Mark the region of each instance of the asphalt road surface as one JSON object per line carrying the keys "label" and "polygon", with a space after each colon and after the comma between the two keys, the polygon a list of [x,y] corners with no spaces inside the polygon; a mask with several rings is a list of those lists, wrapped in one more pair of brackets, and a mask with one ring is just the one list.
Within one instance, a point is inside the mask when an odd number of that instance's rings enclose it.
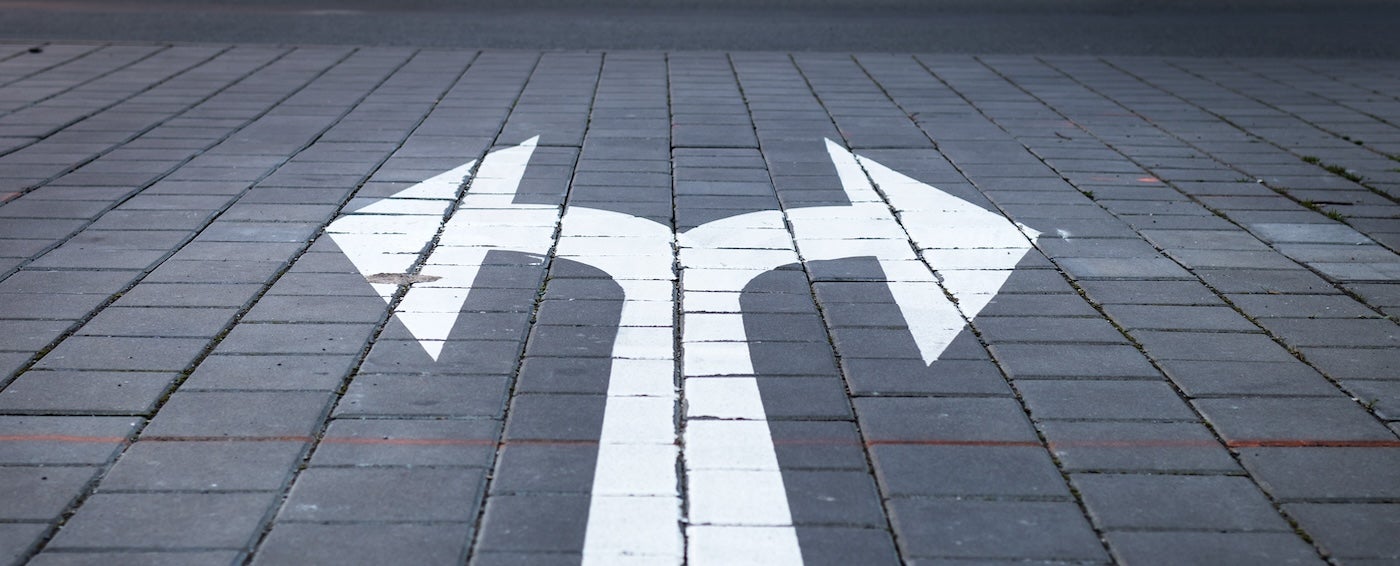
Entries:
{"label": "asphalt road surface", "polygon": [[1400,2],[1381,0],[866,0],[609,0],[585,2],[558,0],[417,0],[397,3],[381,0],[134,0],[0,0],[0,40],[134,41],[299,44],[548,49],[658,49],[1078,54],[1393,58],[1400,55]]}

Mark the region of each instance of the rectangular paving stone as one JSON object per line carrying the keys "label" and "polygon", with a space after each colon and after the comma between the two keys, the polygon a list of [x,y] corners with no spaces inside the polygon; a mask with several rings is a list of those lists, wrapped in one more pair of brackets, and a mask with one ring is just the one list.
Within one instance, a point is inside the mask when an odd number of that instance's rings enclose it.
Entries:
{"label": "rectangular paving stone", "polygon": [[1137,330],[1183,330],[1247,332],[1258,331],[1258,327],[1234,310],[1224,306],[1193,306],[1175,305],[1169,306],[1147,305],[1108,305],[1105,309],[1110,318],[1120,326],[1130,331]]}
{"label": "rectangular paving stone", "polygon": [[122,307],[106,308],[77,331],[78,335],[103,336],[191,337],[212,339],[234,320],[236,309],[200,308]]}
{"label": "rectangular paving stone", "polygon": [[832,340],[837,350],[843,357],[862,358],[873,358],[889,360],[898,359],[921,359],[917,346],[911,339],[907,329],[903,328],[873,328],[846,327],[832,329]]}
{"label": "rectangular paving stone", "polygon": [[277,222],[215,222],[204,229],[199,236],[199,241],[210,242],[277,242],[300,243],[309,241],[320,228],[320,224],[300,223],[281,221]]}
{"label": "rectangular paving stone", "polygon": [[1207,361],[1163,360],[1161,364],[1164,371],[1178,387],[1191,396],[1257,396],[1272,395],[1325,396],[1334,394],[1336,389],[1317,371],[1298,361],[1270,362],[1211,360]]}
{"label": "rectangular paving stone", "polygon": [[1400,381],[1360,380],[1346,380],[1341,383],[1343,389],[1370,411],[1385,421],[1400,421],[1400,408],[1396,404],[1400,399]]}
{"label": "rectangular paving stone", "polygon": [[1192,402],[1195,406],[1226,441],[1238,445],[1261,441],[1306,444],[1321,441],[1341,441],[1394,440],[1393,434],[1355,401],[1339,395],[1334,397],[1258,398],[1231,398],[1199,399]]}
{"label": "rectangular paving stone", "polygon": [[352,354],[360,352],[367,344],[374,327],[369,324],[326,324],[304,323],[266,324],[243,323],[235,326],[219,344],[219,350],[223,353],[294,354]]}
{"label": "rectangular paving stone", "polygon": [[1179,249],[1167,251],[1172,258],[1191,270],[1206,269],[1219,269],[1223,268],[1234,269],[1284,270],[1296,269],[1297,264],[1283,255],[1253,251],[1215,250],[1197,250]]}
{"label": "rectangular paving stone", "polygon": [[2,523],[0,527],[0,560],[5,560],[9,563],[19,563],[41,539],[50,527],[47,523]]}
{"label": "rectangular paving stone", "polygon": [[1231,564],[1261,566],[1280,564],[1317,565],[1325,564],[1311,545],[1293,533],[1263,532],[1232,532],[1168,531],[1162,532],[1140,531],[1119,531],[1106,534],[1111,550],[1116,559],[1125,563],[1153,565],[1166,565],[1180,562],[1203,563],[1220,560]]}
{"label": "rectangular paving stone", "polygon": [[290,480],[306,447],[303,442],[283,441],[138,441],[131,446],[104,477],[101,486],[102,492],[133,491],[271,491],[280,489]]}
{"label": "rectangular paving stone", "polygon": [[1394,348],[1400,347],[1400,326],[1392,321],[1381,319],[1346,319],[1274,318],[1259,321],[1263,326],[1289,343],[1299,346],[1328,346]]}
{"label": "rectangular paving stone", "polygon": [[871,452],[877,476],[887,497],[911,496],[1006,497],[1068,498],[1069,493],[1064,481],[1044,448],[1037,446],[1004,446],[891,444],[873,446]]}
{"label": "rectangular paving stone", "polygon": [[1200,423],[1136,422],[1048,421],[1039,425],[1061,467],[1068,471],[1221,472],[1237,472],[1239,468],[1223,445]]}
{"label": "rectangular paving stone", "polygon": [[1284,510],[1296,519],[1303,530],[1328,554],[1342,558],[1376,558],[1378,564],[1400,559],[1400,540],[1392,535],[1400,525],[1400,504],[1390,503],[1299,503],[1284,506]]}
{"label": "rectangular paving stone", "polygon": [[1200,231],[1180,230],[1166,230],[1160,231],[1148,230],[1143,232],[1143,236],[1162,248],[1174,249],[1262,251],[1266,252],[1270,249],[1252,235],[1239,231],[1204,230]]}
{"label": "rectangular paving stone", "polygon": [[1262,318],[1373,318],[1379,316],[1376,312],[1352,298],[1340,295],[1281,295],[1259,294],[1236,294],[1227,296],[1229,300],[1251,317]]}
{"label": "rectangular paving stone", "polygon": [[891,563],[898,562],[898,557],[890,533],[882,529],[802,526],[797,528],[797,535],[804,552],[805,564],[818,565],[861,564]]}
{"label": "rectangular paving stone", "polygon": [[1158,360],[1238,361],[1263,362],[1291,362],[1297,359],[1264,334],[1239,333],[1140,331],[1133,334],[1134,338],[1140,342],[1148,355]]}
{"label": "rectangular paving stone", "polygon": [[596,441],[602,426],[605,396],[592,395],[532,394],[515,396],[511,401],[510,412],[505,435],[509,441]]}
{"label": "rectangular paving stone", "polygon": [[217,550],[193,551],[182,549],[173,549],[162,551],[105,551],[93,552],[86,549],[47,549],[32,560],[29,564],[56,566],[98,566],[124,561],[152,566],[222,566],[239,560],[243,554],[235,550]]}
{"label": "rectangular paving stone", "polygon": [[336,419],[332,421],[317,447],[311,463],[315,466],[456,466],[485,467],[490,465],[496,455],[501,423],[493,420],[375,419]]}
{"label": "rectangular paving stone", "polygon": [[0,443],[0,464],[32,465],[37,464],[105,464],[108,460],[136,430],[141,423],[139,419],[124,417],[86,416],[5,416],[0,416],[0,429],[6,430],[7,439]]}
{"label": "rectangular paving stone", "polygon": [[1167,382],[1161,381],[1129,380],[1027,380],[1019,381],[1016,385],[1034,420],[1059,419],[1134,419],[1159,421],[1168,420],[1196,420],[1196,415],[1177,395]]}
{"label": "rectangular paving stone", "polygon": [[926,443],[973,441],[1004,442],[1039,444],[1021,406],[1014,399],[992,398],[858,398],[854,402],[858,419],[867,443],[877,444]]}
{"label": "rectangular paving stone", "polygon": [[153,267],[169,253],[163,250],[91,250],[60,246],[29,264],[37,268],[97,269],[132,270],[145,270]]}
{"label": "rectangular paving stone", "polygon": [[887,523],[875,482],[865,471],[821,470],[793,470],[782,473],[794,525],[844,525],[877,528],[885,527]]}
{"label": "rectangular paving stone", "polygon": [[586,495],[568,494],[532,494],[528,495],[499,495],[488,499],[479,537],[476,552],[517,551],[558,552],[574,552],[583,547],[586,522],[578,519],[586,515],[590,498]]}
{"label": "rectangular paving stone", "polygon": [[975,323],[984,340],[990,343],[1037,342],[1104,343],[1127,343],[1122,334],[1106,322],[1099,318],[1044,317],[1001,317],[984,316],[977,318]]}
{"label": "rectangular paving stone", "polygon": [[1313,348],[1305,347],[1300,349],[1304,356],[1312,363],[1323,369],[1327,374],[1335,379],[1394,379],[1400,375],[1400,351],[1392,348],[1370,348],[1366,349],[1346,348]]}
{"label": "rectangular paving stone", "polygon": [[167,229],[199,229],[213,214],[214,210],[137,210],[115,209],[105,213],[91,224],[91,230],[141,229],[157,226]]}
{"label": "rectangular paving stone", "polygon": [[5,508],[0,511],[0,519],[8,521],[55,521],[85,490],[89,482],[94,479],[99,471],[98,467],[62,467],[0,466],[0,496],[6,503]]}
{"label": "rectangular paving stone", "polygon": [[62,413],[87,414],[150,414],[156,403],[179,378],[177,373],[83,371],[52,371],[32,370],[22,374],[0,391],[0,411],[12,414],[32,413],[37,414]]}
{"label": "rectangular paving stone", "polygon": [[0,208],[0,218],[15,218],[32,219],[37,218],[70,219],[91,219],[101,215],[103,211],[110,207],[111,203],[104,201],[82,201],[68,200],[62,201],[42,200],[32,197],[26,199],[22,198],[10,201]]}
{"label": "rectangular paving stone", "polygon": [[115,302],[113,306],[132,307],[146,306],[153,307],[223,307],[240,308],[245,307],[262,288],[260,285],[238,284],[203,284],[153,283],[143,282],[132,289]]}
{"label": "rectangular paving stone", "polygon": [[[73,516],[49,545],[54,549],[103,548],[170,549],[186,548],[213,549],[219,548],[240,549],[252,542],[257,535],[264,516],[277,499],[274,493],[171,493],[97,493],[85,501],[80,513]],[[132,516],[144,517],[142,521],[131,521]]]}
{"label": "rectangular paving stone", "polygon": [[1136,349],[1127,345],[1061,344],[999,344],[991,346],[992,353],[1012,379],[1044,377],[1084,378],[1089,377],[1155,377],[1160,375]]}
{"label": "rectangular paving stone", "polygon": [[24,214],[19,214],[14,216],[7,217],[0,229],[0,237],[7,238],[39,238],[56,240],[61,239],[77,231],[88,223],[83,219],[57,219],[34,217],[30,217]]}
{"label": "rectangular paving stone", "polygon": [[500,418],[503,414],[509,391],[507,378],[494,376],[426,376],[362,374],[354,378],[335,410],[336,417],[377,415]]}
{"label": "rectangular paving stone", "polygon": [[378,340],[374,344],[359,371],[366,373],[452,375],[509,375],[514,372],[521,354],[522,345],[516,341],[450,340],[446,342],[438,359],[434,360],[425,352],[422,345],[416,340]]}
{"label": "rectangular paving stone", "polygon": [[291,323],[295,322],[352,323],[376,323],[386,316],[387,305],[377,297],[357,296],[344,297],[340,296],[270,295],[261,298],[248,313],[240,319],[244,322],[270,322]]}
{"label": "rectangular paving stone", "polygon": [[49,295],[29,293],[21,294],[0,294],[0,318],[9,319],[77,320],[87,316],[90,312],[109,300],[110,295],[90,294]]}
{"label": "rectangular paving stone", "polygon": [[26,269],[11,275],[0,282],[0,293],[65,294],[86,294],[109,295],[114,294],[139,277],[140,271],[70,271]]}
{"label": "rectangular paving stone", "polygon": [[1400,447],[1310,447],[1305,444],[1297,447],[1253,447],[1240,449],[1240,458],[1253,477],[1274,497],[1281,500],[1393,500],[1400,491],[1400,485],[1393,481],[1397,462],[1400,458]]}
{"label": "rectangular paving stone", "polygon": [[439,564],[459,561],[465,554],[469,539],[465,534],[466,526],[459,524],[329,524],[281,523],[275,525],[262,545],[252,563],[256,565],[307,563],[320,561],[339,564],[385,564],[399,562],[409,562],[423,564]]}
{"label": "rectangular paving stone", "polygon": [[1273,243],[1313,243],[1356,244],[1367,243],[1367,238],[1352,228],[1341,224],[1287,223],[1255,223],[1247,227],[1266,241]]}
{"label": "rectangular paving stone", "polygon": [[580,561],[580,555],[545,551],[533,552],[502,552],[489,551],[476,553],[472,562],[484,566],[567,566]]}
{"label": "rectangular paving stone", "polygon": [[979,316],[1006,316],[1010,317],[1027,316],[1039,316],[1094,317],[1100,315],[1086,301],[1066,294],[1012,294],[998,296],[983,309]]}
{"label": "rectangular paving stone", "polygon": [[207,346],[207,340],[190,338],[112,337],[86,336],[73,336],[65,340],[39,360],[34,367],[38,369],[165,371],[181,371],[190,366]]}
{"label": "rectangular paving stone", "polygon": [[1057,502],[934,499],[900,499],[889,502],[895,531],[902,534],[898,541],[905,559],[921,557],[1056,561],[1106,561],[1102,545],[1075,504]]}
{"label": "rectangular paving stone", "polygon": [[806,469],[829,469],[866,470],[868,466],[862,441],[853,423],[840,421],[822,421],[792,420],[788,421],[770,421],[768,426],[774,443],[774,449],[781,467],[785,470]]}
{"label": "rectangular paving stone", "polygon": [[504,494],[559,493],[589,494],[591,490],[597,461],[598,446],[577,443],[555,442],[527,442],[511,442],[502,449],[491,487],[492,497]]}
{"label": "rectangular paving stone", "polygon": [[749,344],[751,358],[761,364],[765,375],[778,376],[838,377],[839,373],[830,344],[823,342],[754,342]]}
{"label": "rectangular paving stone", "polygon": [[1139,259],[1156,258],[1161,254],[1150,244],[1139,238],[1084,238],[1064,239],[1042,238],[1037,240],[1037,247],[1043,251],[1047,257],[1058,260],[1073,258],[1087,259],[1092,258],[1100,259],[1105,258]]}
{"label": "rectangular paving stone", "polygon": [[[286,265],[282,262],[268,261],[213,260],[187,260],[171,259],[160,264],[143,282],[146,286],[157,283],[214,284],[269,284],[277,273]],[[164,289],[182,290],[191,288],[169,287],[160,287]],[[224,291],[235,291],[231,287]],[[231,306],[241,306],[243,302],[239,303]],[[243,289],[253,289],[251,286]]]}
{"label": "rectangular paving stone", "polygon": [[143,432],[145,438],[265,437],[285,437],[297,439],[314,434],[318,430],[333,397],[325,392],[302,391],[252,392],[241,391],[223,392],[192,392],[176,391],[170,398]]}
{"label": "rectangular paving stone", "polygon": [[612,359],[601,358],[525,357],[522,362],[515,387],[519,393],[566,393],[603,394],[607,392],[609,375]]}
{"label": "rectangular paving stone", "polygon": [[851,393],[856,396],[927,394],[978,394],[1004,396],[1009,395],[1011,391],[1005,379],[996,365],[988,360],[968,360],[940,359],[927,366],[921,359],[842,358],[842,370]]}
{"label": "rectangular paving stone", "polygon": [[757,380],[764,404],[764,411],[769,419],[849,420],[853,419],[844,381],[837,377],[792,377],[770,378],[763,377]]}
{"label": "rectangular paving stone", "polygon": [[1220,293],[1295,293],[1328,294],[1336,291],[1332,284],[1309,271],[1302,269],[1281,270],[1277,269],[1199,269],[1192,272]]}
{"label": "rectangular paving stone", "polygon": [[1058,260],[1058,264],[1072,279],[1146,279],[1167,280],[1176,279],[1185,280],[1191,278],[1190,274],[1180,266],[1165,258],[1066,258]]}
{"label": "rectangular paving stone", "polygon": [[323,355],[293,354],[227,354],[217,351],[202,361],[192,374],[182,385],[182,391],[213,390],[306,390],[329,391],[339,389],[358,357],[353,354]]}
{"label": "rectangular paving stone", "polygon": [[1195,529],[1225,531],[1288,531],[1289,527],[1262,492],[1247,478],[1235,476],[1157,475],[1139,474],[1075,474],[1072,479],[1090,514],[1102,529]]}
{"label": "rectangular paving stone", "polygon": [[470,521],[476,517],[484,481],[484,470],[472,468],[426,468],[395,467],[391,468],[309,468],[299,475],[278,518],[279,522],[296,521],[326,522],[331,521]]}

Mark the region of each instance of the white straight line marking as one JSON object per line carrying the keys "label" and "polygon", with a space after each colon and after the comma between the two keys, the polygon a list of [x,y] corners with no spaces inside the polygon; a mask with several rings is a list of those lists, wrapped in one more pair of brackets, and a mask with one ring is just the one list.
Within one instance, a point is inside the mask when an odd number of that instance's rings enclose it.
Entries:
{"label": "white straight line marking", "polygon": [[761,470],[778,471],[779,467],[774,446],[769,435],[767,422],[754,420],[697,420],[687,421],[685,453],[688,470]]}
{"label": "white straight line marking", "polygon": [[687,529],[690,540],[688,555],[690,564],[712,564],[730,566],[755,566],[798,565],[803,564],[795,529],[788,527],[740,526],[719,526],[697,525]]}
{"label": "white straight line marking", "polygon": [[[695,322],[704,330],[699,337],[690,336],[688,324],[681,329],[685,355],[682,360],[683,386],[687,401],[685,459],[688,483],[690,562],[699,566],[730,564],[713,547],[744,547],[763,564],[802,564],[801,554],[787,501],[787,496],[753,368],[742,314],[734,303],[734,314],[687,315],[686,323]],[[697,258],[715,255],[709,250],[726,250],[731,265],[743,265],[744,269],[682,269],[682,303],[703,292],[707,301],[716,298],[709,291],[725,292],[726,302],[737,303],[742,291],[754,278],[796,259],[791,236],[786,234],[783,214],[778,211],[761,211],[714,221],[684,233],[678,239],[683,255],[693,250]],[[739,530],[702,531],[712,524],[743,525]],[[763,250],[746,247],[753,235],[763,235]],[[716,449],[716,445],[743,446],[744,450],[732,452]],[[704,342],[696,339],[724,337],[731,342]],[[744,423],[740,426],[711,426],[715,423]],[[755,536],[752,528],[762,528],[766,536]],[[700,420],[695,417],[730,419],[721,421]],[[715,437],[715,431],[724,431],[723,439]],[[770,235],[785,234],[781,239]]]}
{"label": "white straight line marking", "polygon": [[[561,233],[574,234],[595,232],[606,226],[609,237],[562,237],[577,243],[609,243],[599,247],[579,246],[573,259],[606,271],[623,290],[624,300],[612,362],[583,551],[583,565],[607,565],[639,561],[658,564],[678,564],[684,557],[684,542],[680,531],[681,503],[676,467],[679,450],[676,441],[675,415],[677,398],[674,382],[674,234],[670,228],[640,217],[580,207],[569,209],[561,223]],[[639,300],[663,305],[669,318],[665,327],[654,326],[660,306],[640,306]],[[616,245],[601,240],[613,240],[635,252],[635,256],[616,255]],[[655,476],[640,479],[639,474]]]}

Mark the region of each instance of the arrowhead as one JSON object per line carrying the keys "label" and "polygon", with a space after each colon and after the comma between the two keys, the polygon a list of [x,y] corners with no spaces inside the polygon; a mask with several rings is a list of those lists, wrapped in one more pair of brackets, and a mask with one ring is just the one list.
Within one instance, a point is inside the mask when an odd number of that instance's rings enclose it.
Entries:
{"label": "arrowhead", "polygon": [[[487,250],[505,246],[515,233],[501,223],[481,222],[479,211],[464,204],[445,224],[443,214],[457,199],[458,189],[466,180],[476,162],[470,161],[337,219],[325,230],[386,303],[391,302],[401,283],[411,285],[398,307],[397,317],[436,361],[467,297]],[[506,209],[524,210],[554,218],[558,207],[510,204],[538,140],[537,136],[521,144],[487,154],[476,173],[469,194],[489,194],[498,205],[489,212],[498,213]],[[440,226],[444,228],[439,244],[422,268],[423,278],[409,277],[423,250],[437,237]],[[454,245],[451,260],[440,260],[435,251]],[[553,225],[541,227],[546,245],[553,233]]]}
{"label": "arrowhead", "polygon": [[[890,281],[889,286],[926,364],[935,361],[971,319],[982,311],[1009,278],[1015,267],[1032,247],[1038,232],[991,211],[891,169],[872,159],[854,154],[828,139],[827,147],[846,193],[853,203],[869,202],[872,194],[896,213],[888,216],[888,221],[900,225],[922,256],[927,268],[936,272],[938,279],[910,276],[907,261],[897,261],[898,255],[879,258]],[[944,294],[944,289],[956,299],[956,306]]]}
{"label": "arrowhead", "polygon": [[[475,164],[474,160],[453,169],[411,186],[383,199],[345,215],[331,223],[326,229],[327,233],[362,275],[369,279],[379,275],[405,275],[410,271],[426,245],[433,239],[443,218],[443,211],[455,200],[457,191]],[[391,301],[399,286],[391,283],[371,283],[377,293],[387,302]],[[428,212],[422,204],[442,203],[438,213]]]}

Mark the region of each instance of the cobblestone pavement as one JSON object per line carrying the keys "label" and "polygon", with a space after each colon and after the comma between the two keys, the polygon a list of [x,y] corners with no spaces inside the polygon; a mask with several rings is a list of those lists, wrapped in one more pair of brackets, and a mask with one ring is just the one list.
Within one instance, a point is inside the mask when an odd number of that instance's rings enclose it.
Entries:
{"label": "cobblestone pavement", "polygon": [[1400,67],[1394,61],[710,53],[464,51],[385,48],[4,44],[0,51],[0,564],[692,563],[697,564],[1069,563],[1376,564],[1400,562],[1400,164]]}

